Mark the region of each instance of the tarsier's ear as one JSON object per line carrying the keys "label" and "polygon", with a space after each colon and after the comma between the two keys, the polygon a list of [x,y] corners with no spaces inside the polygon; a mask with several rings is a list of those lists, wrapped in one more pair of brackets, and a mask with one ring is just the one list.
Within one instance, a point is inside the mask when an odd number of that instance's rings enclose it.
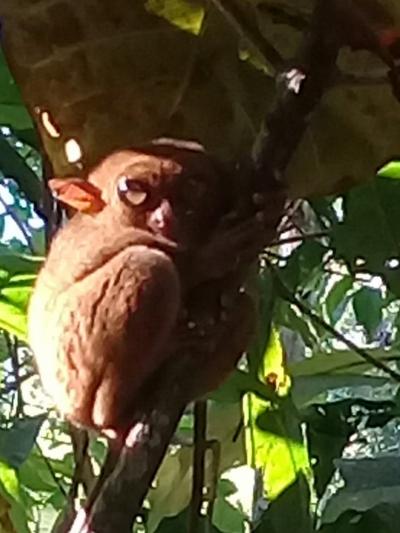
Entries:
{"label": "tarsier's ear", "polygon": [[81,212],[90,214],[99,212],[104,208],[105,203],[101,196],[101,190],[86,180],[79,178],[70,178],[62,179],[57,178],[49,180],[48,184],[50,189],[58,200],[68,205]]}

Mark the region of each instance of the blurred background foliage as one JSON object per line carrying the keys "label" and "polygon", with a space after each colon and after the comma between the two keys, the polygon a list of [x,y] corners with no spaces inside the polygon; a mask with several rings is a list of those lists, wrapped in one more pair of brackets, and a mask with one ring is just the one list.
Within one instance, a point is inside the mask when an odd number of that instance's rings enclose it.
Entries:
{"label": "blurred background foliage", "polygon": [[[400,514],[400,395],[398,383],[385,373],[385,366],[399,371],[400,230],[400,162],[393,161],[378,172],[377,177],[345,193],[297,203],[282,224],[278,240],[262,255],[256,285],[260,314],[257,339],[231,378],[207,400],[209,451],[207,455],[204,518],[206,531],[233,533],[258,532],[279,533],[341,533],[397,533]],[[42,392],[26,339],[26,310],[35,277],[45,254],[46,221],[41,211],[42,187],[42,160],[33,124],[0,52],[0,498],[0,531],[5,533],[50,532],[67,501],[74,469],[74,455],[66,424],[59,419],[49,399]],[[138,530],[161,533],[184,531],[191,492],[193,412],[189,407],[149,494]],[[194,2],[150,2],[148,7],[184,29],[195,33],[203,12]],[[97,474],[105,449],[101,439],[91,444],[92,469]],[[367,362],[354,349],[354,344],[371,357]],[[370,362],[375,360],[381,363],[380,369]]]}

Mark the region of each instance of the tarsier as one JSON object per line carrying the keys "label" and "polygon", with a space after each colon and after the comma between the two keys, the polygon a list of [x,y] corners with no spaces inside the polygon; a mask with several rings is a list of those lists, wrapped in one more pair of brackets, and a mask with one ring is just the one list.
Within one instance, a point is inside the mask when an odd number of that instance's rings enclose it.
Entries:
{"label": "tarsier", "polygon": [[[233,229],[221,228],[221,213],[230,214],[229,184],[211,159],[196,145],[164,141],[139,150],[124,150],[110,155],[88,175],[88,179],[51,180],[50,186],[63,201],[79,210],[54,239],[45,265],[39,275],[29,309],[29,337],[44,385],[63,414],[73,423],[102,431],[111,436],[121,434],[128,427],[142,388],[174,351],[182,323],[191,329],[190,317],[185,317],[185,302],[200,288],[234,270],[234,258],[229,252],[240,250],[255,255],[251,237],[263,226],[254,220],[237,223]],[[234,335],[233,354],[223,354],[221,361],[216,360],[209,382],[203,383],[194,394],[217,385],[246,346],[251,329],[244,306],[242,316],[226,318],[228,326],[244,330]]]}

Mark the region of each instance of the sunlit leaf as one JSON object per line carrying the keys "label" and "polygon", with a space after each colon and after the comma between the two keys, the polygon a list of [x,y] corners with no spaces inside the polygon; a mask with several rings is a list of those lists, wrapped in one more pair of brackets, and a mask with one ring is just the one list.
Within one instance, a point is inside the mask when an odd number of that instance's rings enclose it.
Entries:
{"label": "sunlit leaf", "polygon": [[[251,394],[245,397],[244,412],[246,432],[246,449],[250,466],[263,472],[264,490],[268,500],[273,501],[281,495],[302,476],[308,477],[310,472],[310,466],[306,447],[293,405],[288,398],[281,406],[279,410],[274,409],[270,403]],[[288,385],[283,351],[278,335],[274,332],[265,353],[263,367],[259,368],[260,375],[276,389],[282,388],[284,392]],[[297,503],[305,519],[304,523],[298,525],[301,531],[308,531],[310,524],[308,495],[302,488],[297,494]]]}
{"label": "sunlit leaf", "polygon": [[191,33],[198,34],[201,28],[204,16],[204,4],[198,0],[147,0],[145,5],[149,11],[163,17],[173,24],[182,29]]}
{"label": "sunlit leaf", "polygon": [[12,524],[13,529],[4,529],[5,533],[29,533],[26,518],[26,514],[23,505],[23,500],[21,496],[21,490],[16,471],[5,463],[0,462],[0,491],[1,499],[4,507],[4,502],[8,502],[7,516],[8,516],[7,524]]}
{"label": "sunlit leaf", "polygon": [[[245,523],[255,524],[257,521],[255,508],[260,500],[260,506],[258,514],[261,515],[263,509],[267,508],[267,501],[264,496],[262,490],[262,480],[260,484],[257,478],[260,477],[256,470],[246,465],[242,465],[230,469],[223,473],[219,481],[216,500],[214,504],[213,523],[222,533],[238,533],[246,531]],[[261,486],[261,491],[257,491],[257,485]]]}
{"label": "sunlit leaf", "polygon": [[391,161],[383,167],[378,171],[378,176],[386,178],[400,179],[400,161]]}
{"label": "sunlit leaf", "polygon": [[27,341],[27,309],[30,296],[33,288],[33,284],[36,277],[33,275],[18,275],[11,278],[8,284],[0,289],[0,328],[4,329],[10,333],[15,335],[22,340]]}

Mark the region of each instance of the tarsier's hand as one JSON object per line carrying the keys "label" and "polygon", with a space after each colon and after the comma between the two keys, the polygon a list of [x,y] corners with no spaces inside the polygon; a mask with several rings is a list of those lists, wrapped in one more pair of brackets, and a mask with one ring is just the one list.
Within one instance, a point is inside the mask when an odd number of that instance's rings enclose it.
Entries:
{"label": "tarsier's hand", "polygon": [[271,241],[274,235],[283,210],[283,206],[286,198],[283,191],[278,191],[269,198],[258,193],[254,195],[255,212],[243,220],[235,220],[235,213],[229,214],[222,219],[213,232],[208,241],[193,254],[193,263],[191,267],[192,285],[205,279],[219,279],[254,261],[267,243]]}

